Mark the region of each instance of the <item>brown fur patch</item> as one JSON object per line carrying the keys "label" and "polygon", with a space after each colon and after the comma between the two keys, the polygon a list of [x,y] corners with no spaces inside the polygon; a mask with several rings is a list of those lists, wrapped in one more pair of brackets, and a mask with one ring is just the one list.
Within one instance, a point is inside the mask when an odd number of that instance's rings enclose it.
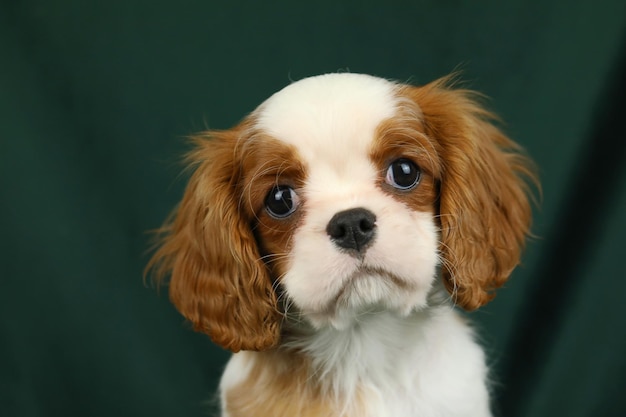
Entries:
{"label": "brown fur patch", "polygon": [[531,210],[528,197],[529,190],[527,181],[537,183],[530,161],[516,144],[508,138],[493,124],[494,116],[483,108],[476,100],[477,93],[448,87],[449,79],[445,78],[421,87],[404,86],[398,94],[418,107],[424,136],[429,139],[440,161],[440,189],[438,213],[441,226],[441,252],[444,258],[443,279],[455,302],[466,309],[475,309],[492,299],[494,290],[503,284],[519,261],[530,226]]}
{"label": "brown fur patch", "polygon": [[[311,371],[310,362],[302,353],[281,349],[271,351],[255,353],[254,360],[250,373],[245,381],[225,392],[226,409],[230,417],[291,417],[295,416],[306,417],[336,416],[340,414],[338,404],[332,394],[325,392],[315,377],[315,373]],[[356,417],[364,415],[364,396],[362,392],[357,392],[350,408],[344,417]]]}
{"label": "brown fur patch", "polygon": [[[304,199],[301,191],[306,179],[306,170],[295,148],[262,133],[256,133],[246,143],[242,160],[243,172],[243,186],[241,200],[249,209],[253,218],[251,226],[257,238],[264,261],[271,270],[271,279],[276,280],[286,272],[288,257],[292,244],[292,236],[303,216]],[[277,219],[269,215],[265,207],[265,200],[271,189],[277,185],[284,185],[292,187],[299,196],[301,201],[300,208],[287,218]]]}
{"label": "brown fur patch", "polygon": [[[370,158],[379,170],[379,187],[397,200],[407,205],[414,211],[435,213],[435,202],[437,195],[437,185],[440,177],[441,163],[433,145],[430,140],[423,132],[421,120],[407,112],[401,112],[398,116],[385,121],[377,128],[377,134],[370,153]],[[390,164],[400,158],[405,158],[414,162],[420,168],[420,177],[419,182],[415,188],[405,191],[396,189],[385,182],[386,173]]]}
{"label": "brown fur patch", "polygon": [[285,146],[261,137],[251,129],[253,122],[248,120],[231,130],[205,133],[194,138],[195,148],[189,155],[188,164],[195,169],[190,179],[182,201],[172,218],[162,229],[160,245],[146,268],[152,268],[158,283],[170,276],[170,298],[179,311],[193,324],[195,330],[207,333],[215,343],[231,351],[268,349],[279,344],[282,316],[270,272],[262,257],[254,231],[263,235],[263,240],[275,244],[265,249],[274,253],[287,253],[291,228],[288,222],[271,222],[262,210],[265,195],[278,178],[287,178],[295,183],[302,181],[303,171],[292,151]]}

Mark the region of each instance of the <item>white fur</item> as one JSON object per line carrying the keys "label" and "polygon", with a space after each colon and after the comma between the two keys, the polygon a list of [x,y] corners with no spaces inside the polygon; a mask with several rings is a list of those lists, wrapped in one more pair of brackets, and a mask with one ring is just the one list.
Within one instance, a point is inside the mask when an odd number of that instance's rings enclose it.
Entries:
{"label": "white fur", "polygon": [[[396,84],[374,77],[352,74],[334,74],[306,79],[290,85],[267,100],[255,113],[258,128],[277,139],[295,147],[307,171],[306,184],[299,191],[304,216],[294,235],[286,273],[281,283],[291,304],[288,313],[305,319],[305,323],[288,322],[286,326],[297,326],[306,336],[284,342],[305,352],[313,359],[313,378],[319,379],[332,397],[346,401],[338,410],[338,415],[350,415],[351,403],[358,390],[366,400],[364,417],[490,416],[483,352],[472,338],[472,332],[448,303],[432,305],[438,262],[438,232],[432,212],[417,212],[391,196],[380,187],[381,167],[376,167],[369,158],[378,124],[396,114],[399,103]],[[362,206],[376,215],[376,237],[361,259],[339,250],[326,233],[327,223],[337,212]],[[252,352],[234,354],[221,382],[222,394],[245,379],[251,362],[257,360]]]}
{"label": "white fur", "polygon": [[[331,384],[332,390],[337,397],[345,396],[349,398],[358,387],[365,387],[368,400],[367,417],[406,416],[488,416],[488,395],[484,385],[476,387],[476,381],[484,381],[486,371],[482,351],[474,342],[470,331],[453,310],[443,306],[435,311],[416,313],[404,319],[385,311],[373,311],[369,314],[364,314],[348,329],[338,330],[328,327],[316,333],[301,347],[314,358],[314,365]],[[348,415],[350,410],[349,405],[346,409]]]}
{"label": "white fur", "polygon": [[[338,330],[328,326],[303,339],[293,342],[292,346],[304,349],[313,359],[315,378],[325,381],[329,395],[339,399],[348,399],[355,396],[360,388],[367,400],[364,411],[354,415],[350,402],[338,405],[337,415],[356,417],[485,417],[490,416],[488,391],[485,382],[487,375],[483,352],[473,339],[471,330],[448,305],[402,318],[388,312],[375,311],[362,315],[350,328]],[[246,379],[248,370],[257,356],[252,352],[239,352],[232,357],[223,376],[221,386],[222,393]]]}
{"label": "white fur", "polygon": [[226,395],[225,395],[228,390],[238,385],[247,379],[254,364],[255,358],[255,353],[243,351],[232,356],[223,372],[219,387],[220,394],[221,414],[222,417],[229,417],[226,406],[227,402]]}

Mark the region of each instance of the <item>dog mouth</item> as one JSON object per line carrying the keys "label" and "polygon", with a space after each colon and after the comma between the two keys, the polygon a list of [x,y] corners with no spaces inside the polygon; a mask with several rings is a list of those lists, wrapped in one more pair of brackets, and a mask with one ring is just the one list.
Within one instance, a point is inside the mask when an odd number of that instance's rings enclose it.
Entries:
{"label": "dog mouth", "polygon": [[324,301],[320,300],[316,303],[299,303],[294,300],[286,303],[285,312],[289,322],[296,325],[301,324],[303,318],[317,330],[329,326],[337,330],[345,329],[359,322],[366,317],[383,313],[389,313],[401,316],[406,316],[424,303],[423,299],[427,291],[423,283],[413,277],[402,275],[389,269],[362,263],[342,276],[335,277],[337,284],[330,294],[328,287]]}
{"label": "dog mouth", "polygon": [[386,269],[364,265],[360,267],[349,276],[336,294],[329,302],[325,311],[332,314],[343,307],[367,307],[368,304],[374,305],[380,302],[379,298],[384,294],[396,291],[413,291],[415,286],[401,277]]}
{"label": "dog mouth", "polygon": [[384,280],[388,281],[397,287],[401,289],[409,289],[413,286],[411,284],[396,274],[383,268],[368,266],[365,265],[358,268],[350,277],[347,281],[352,281],[365,278],[375,278]]}

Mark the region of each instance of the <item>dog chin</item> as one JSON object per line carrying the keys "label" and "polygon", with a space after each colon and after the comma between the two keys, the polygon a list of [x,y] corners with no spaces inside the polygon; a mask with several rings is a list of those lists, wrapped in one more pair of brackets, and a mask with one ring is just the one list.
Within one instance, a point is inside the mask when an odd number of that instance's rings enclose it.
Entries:
{"label": "dog chin", "polygon": [[427,298],[430,287],[426,288],[418,288],[388,273],[381,271],[377,272],[369,271],[359,271],[349,278],[346,283],[336,295],[328,302],[327,307],[320,311],[302,311],[303,315],[314,328],[319,330],[328,327],[338,330],[345,330],[357,324],[370,315],[386,312],[402,317],[407,317],[414,312],[423,309],[427,304]]}

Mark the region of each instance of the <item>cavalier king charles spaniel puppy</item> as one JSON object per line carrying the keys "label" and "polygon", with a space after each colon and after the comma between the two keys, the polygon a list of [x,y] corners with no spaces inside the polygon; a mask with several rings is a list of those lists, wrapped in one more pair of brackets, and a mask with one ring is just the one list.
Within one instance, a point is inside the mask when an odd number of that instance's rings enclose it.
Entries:
{"label": "cavalier king charles spaniel puppy", "polygon": [[483,352],[464,316],[454,306],[471,311],[490,301],[518,263],[528,233],[531,213],[527,183],[534,181],[530,162],[517,145],[493,125],[494,116],[478,104],[476,93],[451,86],[450,76],[418,88],[366,75],[343,73],[312,77],[293,83],[269,98],[231,130],[205,132],[194,138],[195,146],[187,160],[193,171],[180,206],[163,228],[159,245],[149,265],[158,281],[169,277],[170,300],[197,331],[207,333],[217,345],[234,352],[221,379],[220,392],[223,417],[300,417],[313,416],[378,417],[490,416],[488,373]]}

